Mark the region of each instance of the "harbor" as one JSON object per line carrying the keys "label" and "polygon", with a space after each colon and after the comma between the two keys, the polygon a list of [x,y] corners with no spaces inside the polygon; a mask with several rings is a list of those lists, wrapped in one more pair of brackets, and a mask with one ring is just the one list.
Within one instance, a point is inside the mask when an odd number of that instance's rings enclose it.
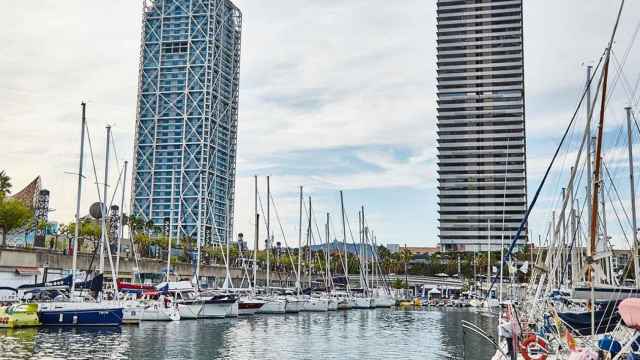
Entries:
{"label": "harbor", "polygon": [[481,360],[492,356],[478,340],[469,339],[463,344],[462,328],[458,324],[461,319],[475,322],[488,329],[496,326],[496,320],[464,309],[428,310],[412,310],[375,309],[345,312],[288,314],[284,315],[262,315],[249,318],[200,320],[163,323],[151,322],[132,327],[128,326],[116,329],[62,329],[56,328],[24,329],[6,333],[0,345],[0,358],[23,359],[65,358],[156,359],[190,358],[195,359],[246,359],[259,357],[264,359],[309,358],[309,354],[328,359],[396,358],[411,359],[460,359]]}
{"label": "harbor", "polygon": [[234,359],[640,360],[640,228],[637,205],[640,163],[640,1],[463,0],[409,1],[218,0],[60,1],[21,0],[0,11],[0,39],[8,54],[0,57],[0,100],[0,288],[0,359]]}

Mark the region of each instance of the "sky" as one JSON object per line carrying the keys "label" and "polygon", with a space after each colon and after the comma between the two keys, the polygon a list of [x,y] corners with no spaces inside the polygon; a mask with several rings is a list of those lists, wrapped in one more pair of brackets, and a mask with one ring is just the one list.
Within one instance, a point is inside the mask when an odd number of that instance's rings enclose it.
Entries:
{"label": "sky", "polygon": [[[437,241],[435,1],[413,0],[384,1],[380,0],[234,0],[243,13],[235,226],[234,231],[251,233],[253,175],[259,175],[260,193],[264,204],[265,176],[271,175],[271,186],[282,228],[281,234],[290,246],[297,240],[298,187],[303,185],[305,196],[311,196],[318,223],[330,211],[333,232],[340,233],[339,189],[343,191],[350,228],[357,228],[357,209],[364,205],[367,221],[379,243],[397,243],[412,246],[435,246]],[[86,101],[97,179],[88,160],[82,209],[97,200],[96,182],[103,182],[105,125],[111,124],[117,156],[111,156],[110,183],[115,183],[124,160],[131,160],[135,125],[142,1],[129,0],[21,0],[5,5],[0,15],[0,145],[0,167],[12,177],[15,192],[39,174],[51,195],[51,219],[64,222],[73,220],[76,182],[74,175],[79,163],[80,101]],[[584,89],[585,64],[595,64],[607,43],[616,16],[618,1],[604,0],[524,0],[524,26],[528,183],[530,201]],[[640,48],[633,40],[640,23],[640,1],[627,1],[614,48],[615,60],[612,66],[611,98],[606,108],[611,127],[606,130],[615,140],[624,119],[624,106],[631,103],[638,114],[639,91],[633,92],[640,77]],[[578,136],[572,132],[560,157],[532,213],[530,224],[532,239],[542,234],[559,194]],[[622,169],[616,175],[624,185],[626,156],[622,150],[627,143],[613,140],[604,146],[611,151],[611,167]],[[621,198],[628,201],[628,193],[621,188]],[[618,76],[618,64],[624,63],[622,76]],[[576,120],[585,123],[583,110]],[[274,216],[274,228],[281,228]]]}

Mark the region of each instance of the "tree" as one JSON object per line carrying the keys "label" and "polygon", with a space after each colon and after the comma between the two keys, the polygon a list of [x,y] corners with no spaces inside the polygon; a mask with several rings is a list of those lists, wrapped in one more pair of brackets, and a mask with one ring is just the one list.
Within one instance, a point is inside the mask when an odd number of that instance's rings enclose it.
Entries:
{"label": "tree", "polygon": [[2,230],[2,245],[6,247],[6,234],[10,231],[24,226],[31,222],[34,213],[27,207],[19,201],[14,199],[4,199],[0,198],[0,227]]}
{"label": "tree", "polygon": [[6,195],[11,193],[10,189],[11,189],[12,185],[10,182],[10,178],[3,169],[1,172],[0,170],[0,202]]}
{"label": "tree", "polygon": [[[78,245],[77,243],[78,251],[82,251],[83,244],[85,239],[89,239],[93,244],[97,244],[101,236],[101,226],[96,221],[87,219],[88,220],[84,220],[80,223]],[[69,223],[66,227],[65,231],[68,237],[72,240],[75,235],[76,223]]]}

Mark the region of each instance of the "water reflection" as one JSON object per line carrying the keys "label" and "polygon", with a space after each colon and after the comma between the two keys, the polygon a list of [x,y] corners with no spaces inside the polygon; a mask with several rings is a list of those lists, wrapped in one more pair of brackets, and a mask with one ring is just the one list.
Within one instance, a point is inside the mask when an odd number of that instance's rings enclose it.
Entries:
{"label": "water reflection", "polygon": [[341,312],[288,314],[281,316],[266,315],[234,319],[187,320],[176,322],[145,322],[140,325],[109,329],[75,329],[47,328],[0,331],[0,359],[103,359],[250,359],[257,358],[271,360],[322,358],[327,359],[488,359],[493,351],[481,351],[488,346],[475,337],[467,336],[464,343],[460,319],[471,321],[493,333],[495,328],[495,320],[470,311],[457,309],[411,310],[376,309]]}

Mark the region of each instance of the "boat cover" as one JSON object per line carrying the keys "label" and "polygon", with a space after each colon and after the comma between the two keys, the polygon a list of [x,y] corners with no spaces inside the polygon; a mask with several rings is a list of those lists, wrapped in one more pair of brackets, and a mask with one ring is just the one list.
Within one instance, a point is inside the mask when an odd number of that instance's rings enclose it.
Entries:
{"label": "boat cover", "polygon": [[598,360],[598,354],[594,351],[590,349],[578,349],[578,350],[571,352],[567,359],[570,360]]}
{"label": "boat cover", "polygon": [[[603,334],[613,330],[621,319],[617,306],[618,301],[610,301],[608,302],[599,303],[594,315],[596,322],[595,330],[596,334]],[[587,336],[591,334],[591,311],[586,311],[584,312],[572,312],[558,313],[558,315],[563,322],[568,325],[568,327],[580,335]]]}
{"label": "boat cover", "polygon": [[640,331],[640,298],[627,298],[620,303],[619,307],[619,311],[626,326]]}

